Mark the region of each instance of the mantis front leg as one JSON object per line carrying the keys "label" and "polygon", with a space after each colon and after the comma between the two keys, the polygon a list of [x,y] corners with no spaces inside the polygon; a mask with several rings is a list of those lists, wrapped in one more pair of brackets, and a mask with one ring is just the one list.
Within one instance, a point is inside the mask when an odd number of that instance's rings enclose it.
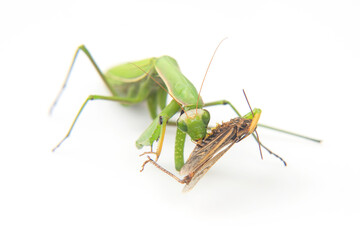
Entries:
{"label": "mantis front leg", "polygon": [[155,162],[157,161],[161,153],[164,140],[165,137],[166,127],[168,119],[166,117],[164,120],[163,116],[160,115],[159,118],[159,125],[161,126],[160,131],[160,135],[156,152],[153,152],[152,149],[152,144],[151,147],[151,151],[142,153],[140,156],[142,156],[148,154],[155,154],[156,157]]}
{"label": "mantis front leg", "polygon": [[164,141],[165,133],[167,124],[169,119],[179,111],[180,107],[176,101],[172,100],[159,114],[142,134],[138,139],[136,142],[137,148],[141,148],[144,146],[153,146],[154,141],[158,141],[158,146],[156,152],[151,151],[149,152],[145,152],[140,155],[149,154],[155,154],[156,156],[156,161],[161,153],[161,152]]}

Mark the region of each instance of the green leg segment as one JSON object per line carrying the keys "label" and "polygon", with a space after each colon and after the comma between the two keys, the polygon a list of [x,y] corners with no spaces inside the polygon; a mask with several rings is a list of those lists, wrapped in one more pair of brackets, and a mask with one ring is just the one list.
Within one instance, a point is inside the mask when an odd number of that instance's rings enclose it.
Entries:
{"label": "green leg segment", "polygon": [[323,142],[322,141],[322,140],[317,139],[306,136],[292,132],[291,132],[284,130],[273,127],[266,125],[262,124],[258,124],[258,126],[269,129],[280,132],[294,136],[298,137],[312,141],[319,143]]}
{"label": "green leg segment", "polygon": [[178,128],[177,127],[175,146],[175,158],[174,156],[175,162],[175,167],[177,171],[181,171],[180,170],[184,164],[184,148],[186,133],[185,133]]}
{"label": "green leg segment", "polygon": [[64,138],[58,143],[56,147],[54,147],[52,151],[54,151],[69,137],[74,126],[81,113],[85,107],[87,103],[91,100],[104,100],[115,101],[126,104],[136,103],[139,100],[135,99],[125,99],[120,97],[112,96],[106,96],[94,95],[90,95],[85,101],[78,112],[69,130]]}
{"label": "green leg segment", "polygon": [[150,94],[147,99],[147,104],[150,114],[151,118],[154,119],[157,117],[157,106],[158,108],[157,98],[156,94]]}
{"label": "green leg segment", "polygon": [[80,51],[83,51],[89,59],[92,64],[95,68],[101,78],[114,96],[116,93],[109,84],[106,79],[104,75],[94,60],[90,53],[84,45],[80,45],[82,46],[79,46],[74,56],[70,67],[67,73],[65,80],[61,89],[52,105],[50,109],[49,114],[51,114],[58,101],[62,94],[66,86],[70,75],[77,57]]}
{"label": "green leg segment", "polygon": [[[284,133],[291,135],[309,140],[320,143],[321,141],[322,140],[315,139],[310,137],[284,130],[266,125],[262,124],[258,124],[258,126],[262,127],[276,131]],[[220,105],[229,105],[235,112],[239,117],[242,117],[240,113],[237,110],[229,101],[225,100],[219,100],[221,101],[216,101],[208,103],[205,104],[204,107]],[[254,136],[256,140],[256,138],[253,133],[253,137]]]}
{"label": "green leg segment", "polygon": [[157,102],[161,110],[163,110],[166,106],[167,95],[168,93],[162,89],[159,89],[156,94],[157,96]]}
{"label": "green leg segment", "polygon": [[208,102],[210,103],[205,103],[204,107],[214,106],[221,105],[229,105],[235,112],[239,117],[242,117],[240,113],[237,110],[229,101],[225,100],[218,100],[220,101]]}
{"label": "green leg segment", "polygon": [[[285,133],[291,135],[299,137],[320,143],[322,141],[320,140],[315,139],[305,136],[295,133],[283,130],[265,125],[261,124],[258,124],[258,127],[259,126],[277,131]],[[219,100],[221,101],[216,101],[208,103],[205,104],[204,107],[220,105],[229,105],[235,112],[240,118],[241,116],[241,115],[237,110],[229,101],[225,100]],[[286,167],[286,162],[279,156],[273,152],[268,148],[261,143],[258,139],[254,133],[252,133],[252,135],[257,142],[266,150],[271,154],[275,156],[281,160],[284,164]]]}

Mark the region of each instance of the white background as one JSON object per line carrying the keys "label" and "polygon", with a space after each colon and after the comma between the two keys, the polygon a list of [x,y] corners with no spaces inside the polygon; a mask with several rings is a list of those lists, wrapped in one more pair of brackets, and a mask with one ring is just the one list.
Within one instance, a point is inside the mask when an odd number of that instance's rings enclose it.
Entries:
{"label": "white background", "polygon": [[[171,1],[33,1],[2,1],[0,5],[0,115],[0,239],[192,239],[209,239],[233,237],[241,239],[359,239],[359,200],[360,161],[358,152],[359,120],[358,106],[359,102],[358,83],[360,76],[360,1],[327,1]],[[144,159],[137,156],[142,152],[135,148],[135,140],[151,121],[145,104],[126,109],[115,102],[92,101],[83,112],[70,138],[54,154],[50,151],[65,134],[82,103],[89,94],[109,94],[103,83],[82,53],[79,57],[67,88],[52,116],[48,116],[48,110],[60,88],[77,46],[86,44],[101,68],[105,70],[115,64],[166,54],[177,59],[185,75],[199,88],[208,63],[216,46],[224,37],[228,37],[216,55],[203,88],[202,96],[205,101],[228,99],[244,114],[249,111],[241,91],[244,87],[252,105],[263,110],[260,122],[323,139],[323,143],[319,144],[267,130],[259,129],[261,140],[289,163],[285,169],[278,160],[264,152],[264,161],[260,160],[258,148],[254,140],[249,138],[234,146],[209,172],[189,194],[181,193],[182,186],[150,165],[141,174],[139,170]],[[173,157],[174,129],[168,128],[160,163],[170,170],[174,170]],[[227,107],[213,107],[211,124],[228,120],[236,115]],[[189,141],[186,151],[190,152],[194,145]]]}

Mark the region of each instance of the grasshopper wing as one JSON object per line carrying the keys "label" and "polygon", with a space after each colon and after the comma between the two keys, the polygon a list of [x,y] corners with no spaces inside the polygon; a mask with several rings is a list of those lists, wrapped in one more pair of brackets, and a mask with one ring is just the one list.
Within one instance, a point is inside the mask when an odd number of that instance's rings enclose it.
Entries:
{"label": "grasshopper wing", "polygon": [[219,159],[234,145],[235,141],[232,143],[219,153],[213,157],[204,162],[198,169],[196,169],[195,173],[191,180],[187,183],[183,189],[183,192],[187,192],[191,190],[197,183],[207,172],[218,160]]}
{"label": "grasshopper wing", "polygon": [[184,175],[189,176],[191,180],[187,184],[184,188],[184,191],[188,191],[192,189],[201,178],[235,143],[240,141],[249,135],[249,128],[251,121],[241,118],[236,118],[238,119],[233,119],[228,122],[224,123],[213,130],[211,134],[201,142],[200,141],[189,157],[188,161],[183,166],[180,171],[180,175]]}
{"label": "grasshopper wing", "polygon": [[201,143],[197,145],[180,171],[180,175],[184,176],[189,174],[193,172],[200,166],[211,158],[219,151],[225,146],[230,143],[231,143],[231,139],[234,134],[236,134],[236,130],[233,128],[229,128],[224,131],[219,132],[219,134],[214,134],[212,135]]}

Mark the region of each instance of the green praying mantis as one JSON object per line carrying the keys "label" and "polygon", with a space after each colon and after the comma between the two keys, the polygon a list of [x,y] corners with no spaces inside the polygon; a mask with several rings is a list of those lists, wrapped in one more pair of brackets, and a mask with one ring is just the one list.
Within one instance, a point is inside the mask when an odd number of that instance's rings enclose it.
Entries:
{"label": "green praying mantis", "polygon": [[[167,125],[171,125],[169,121],[176,113],[182,112],[176,123],[177,127],[175,143],[175,167],[177,171],[180,171],[184,165],[184,146],[187,133],[193,141],[198,141],[206,137],[210,116],[209,112],[203,108],[207,107],[221,105],[229,105],[240,118],[242,116],[233,105],[228,100],[222,100],[205,103],[200,96],[203,80],[199,93],[194,86],[183,74],[180,70],[179,66],[175,59],[169,56],[164,56],[157,58],[150,58],[138,61],[123,64],[110,68],[107,72],[103,73],[86,47],[81,44],[77,49],[65,79],[63,86],[51,107],[50,112],[52,112],[65,88],[78,55],[82,51],[88,58],[107,87],[113,96],[93,95],[89,95],[82,105],[66,135],[53,150],[54,151],[69,137],[73,128],[81,113],[89,101],[96,100],[116,101],[124,105],[131,105],[146,101],[153,121],[137,140],[136,145],[139,149],[145,146],[150,146],[151,151],[143,154],[155,154],[155,161],[157,161],[161,153]],[[320,141],[311,138],[265,125],[257,124],[259,126],[297,136],[315,141]],[[213,54],[204,77],[205,78],[212,61],[217,50],[220,45],[225,39],[223,39],[216,48]],[[153,152],[153,143],[158,140],[157,148]],[[173,99],[166,106],[167,95]],[[261,145],[272,154],[265,146]]]}

